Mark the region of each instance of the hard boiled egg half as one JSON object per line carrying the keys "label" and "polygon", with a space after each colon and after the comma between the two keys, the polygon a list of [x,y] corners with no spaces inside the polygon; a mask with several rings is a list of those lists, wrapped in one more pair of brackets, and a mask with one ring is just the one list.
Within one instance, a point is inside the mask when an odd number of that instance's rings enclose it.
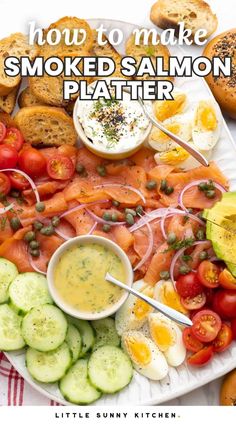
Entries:
{"label": "hard boiled egg half", "polygon": [[208,99],[204,100],[201,100],[197,105],[194,112],[194,115],[192,131],[192,137],[194,145],[200,150],[211,150],[216,144],[219,139],[221,130],[222,118],[221,112],[219,107],[217,103],[212,99]]}
{"label": "hard boiled egg half", "polygon": [[180,297],[178,293],[176,291],[171,281],[169,280],[160,280],[160,281],[156,283],[154,290],[154,299],[182,313],[187,314],[188,314],[188,312],[182,305],[180,301]]}
{"label": "hard boiled egg half", "polygon": [[169,118],[177,114],[181,113],[185,110],[187,102],[187,97],[185,93],[177,89],[175,89],[172,93],[173,100],[158,100],[154,102],[153,106],[153,110],[156,118],[160,121],[164,121]]}

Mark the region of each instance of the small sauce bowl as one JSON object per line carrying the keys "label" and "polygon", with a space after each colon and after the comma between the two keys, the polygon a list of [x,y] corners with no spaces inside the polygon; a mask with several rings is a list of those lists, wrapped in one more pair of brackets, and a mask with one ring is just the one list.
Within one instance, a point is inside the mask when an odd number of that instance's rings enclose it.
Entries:
{"label": "small sauce bowl", "polygon": [[[47,273],[48,286],[51,295],[55,303],[65,312],[73,317],[85,320],[95,320],[107,317],[112,315],[121,307],[128,297],[128,292],[122,290],[121,295],[118,301],[100,312],[89,312],[80,310],[71,305],[63,299],[55,285],[55,270],[60,260],[68,249],[72,248],[79,245],[89,245],[94,244],[102,246],[114,253],[120,260],[124,268],[126,279],[125,284],[132,287],[133,279],[133,271],[129,259],[123,250],[115,243],[103,237],[91,235],[84,236],[79,236],[65,242],[55,251],[49,262]],[[107,285],[112,284],[107,281]]]}

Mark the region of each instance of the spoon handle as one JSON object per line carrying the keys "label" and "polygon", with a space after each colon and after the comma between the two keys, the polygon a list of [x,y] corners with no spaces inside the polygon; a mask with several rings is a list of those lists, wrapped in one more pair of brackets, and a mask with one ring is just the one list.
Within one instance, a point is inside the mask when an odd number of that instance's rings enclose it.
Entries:
{"label": "spoon handle", "polygon": [[162,313],[169,318],[179,324],[187,326],[187,327],[192,326],[192,322],[188,317],[181,313],[147,296],[142,293],[137,291],[131,287],[128,286],[118,280],[108,273],[107,273],[105,277],[106,280],[116,285],[125,290],[144,301],[154,308],[155,309]]}

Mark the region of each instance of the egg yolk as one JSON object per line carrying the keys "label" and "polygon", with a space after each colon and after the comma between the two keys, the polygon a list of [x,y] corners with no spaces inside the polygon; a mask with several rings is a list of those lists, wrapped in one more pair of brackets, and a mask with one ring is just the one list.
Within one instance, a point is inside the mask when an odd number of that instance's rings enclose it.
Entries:
{"label": "egg yolk", "polygon": [[180,113],[183,111],[186,101],[186,95],[182,93],[180,93],[174,95],[174,100],[155,101],[154,105],[154,111],[155,115],[158,120],[163,121],[173,116],[178,113]]}
{"label": "egg yolk", "polygon": [[205,102],[201,101],[198,106],[195,120],[195,124],[199,129],[208,131],[212,131],[216,129],[217,127],[217,120],[215,112],[213,108]]}
{"label": "egg yolk", "polygon": [[174,289],[171,283],[170,284],[166,284],[162,286],[161,291],[161,301],[166,305],[182,313],[187,313],[187,311],[182,305],[180,301],[180,298],[178,294]]}
{"label": "egg yolk", "polygon": [[[151,138],[156,141],[165,143],[169,140],[171,140],[170,137],[160,130],[158,129],[154,129],[156,130],[152,131]],[[178,135],[180,131],[180,127],[179,123],[173,122],[174,123],[166,124],[165,127],[167,129],[177,135]]]}
{"label": "egg yolk", "polygon": [[184,149],[183,148],[178,146],[174,149],[166,152],[160,153],[160,161],[168,165],[177,165],[181,163],[186,160],[189,156],[188,152]]}
{"label": "egg yolk", "polygon": [[151,353],[149,346],[143,341],[139,339],[132,337],[130,337],[125,340],[125,345],[128,352],[133,362],[137,364],[138,365],[144,366],[148,365],[151,361],[152,356]]}
{"label": "egg yolk", "polygon": [[[143,319],[151,312],[152,312],[153,308],[141,299],[137,299],[134,304],[133,308],[132,309],[132,313],[138,320],[142,320]],[[141,291],[147,296],[153,298],[153,288],[149,287],[151,288],[145,288],[142,290]]]}
{"label": "egg yolk", "polygon": [[176,335],[174,329],[172,329],[169,325],[164,322],[158,321],[154,322],[150,322],[150,330],[151,336],[156,345],[163,351],[167,349],[175,343],[176,339]]}

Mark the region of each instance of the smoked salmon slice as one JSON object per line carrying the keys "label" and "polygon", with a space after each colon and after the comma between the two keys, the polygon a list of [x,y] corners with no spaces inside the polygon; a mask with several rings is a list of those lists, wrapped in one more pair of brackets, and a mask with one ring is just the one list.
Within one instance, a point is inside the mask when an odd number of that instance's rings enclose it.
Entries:
{"label": "smoked salmon slice", "polygon": [[172,250],[170,250],[168,245],[165,241],[156,251],[151,260],[150,264],[144,277],[144,279],[147,283],[151,285],[155,285],[161,278],[160,277],[160,272],[164,271],[169,270],[172,258],[173,258],[175,252]]}

